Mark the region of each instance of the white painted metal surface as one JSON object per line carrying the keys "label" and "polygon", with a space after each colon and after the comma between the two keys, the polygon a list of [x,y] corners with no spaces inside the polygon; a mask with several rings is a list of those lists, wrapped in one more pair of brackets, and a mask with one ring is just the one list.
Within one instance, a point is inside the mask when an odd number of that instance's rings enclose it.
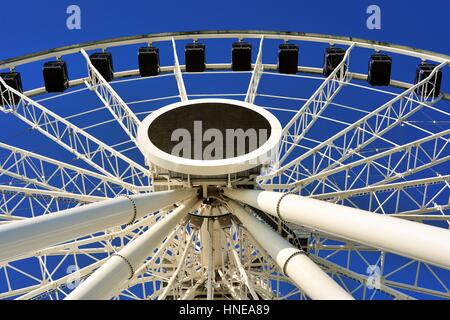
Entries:
{"label": "white painted metal surface", "polygon": [[[142,121],[142,125],[139,128],[137,141],[140,149],[149,162],[162,168],[187,174],[210,175],[228,174],[243,171],[271,161],[275,157],[275,152],[281,133],[281,126],[278,120],[269,112],[259,107],[252,104],[240,101],[234,100],[210,98],[211,99],[201,99],[179,102],[166,106],[155,111]],[[249,153],[236,157],[220,160],[201,160],[182,158],[165,152],[156,147],[150,140],[148,136],[149,127],[153,121],[163,114],[177,108],[180,108],[197,103],[223,103],[230,104],[249,109],[263,116],[269,122],[271,129],[271,134],[267,141],[257,149]]]}
{"label": "white painted metal surface", "polygon": [[66,300],[91,300],[108,299],[112,297],[117,289],[128,279],[133,277],[135,271],[152,253],[168,234],[181,220],[189,211],[199,205],[198,201],[195,197],[191,197],[170,213],[166,217],[159,221],[137,239],[131,242],[116,254],[109,259],[85,281],[74,290],[71,294],[66,297]]}
{"label": "white painted metal surface", "polygon": [[242,206],[234,201],[230,201],[229,205],[232,211],[238,218],[255,239],[268,253],[295,283],[300,288],[311,298],[317,300],[352,300],[353,298],[333,280],[304,253],[292,245],[275,232],[244,210]]}
{"label": "white painted metal surface", "polygon": [[115,226],[134,222],[135,220],[164,207],[193,196],[197,191],[193,189],[135,195],[126,197],[124,196],[87,205],[30,219],[15,222],[0,226],[0,261],[32,253],[46,247],[67,241]]}
{"label": "white painted metal surface", "polygon": [[81,49],[81,53],[86,61],[89,77],[86,82],[89,88],[94,91],[102,102],[108,109],[129,137],[131,141],[135,142],[138,128],[141,122],[129,107],[105,79],[92,63],[89,56],[84,49]]}
{"label": "white painted metal surface", "polygon": [[5,94],[12,95],[17,95],[20,99],[19,103],[13,104],[6,99],[5,104],[0,106],[0,110],[6,113],[12,113],[22,121],[68,151],[73,153],[76,157],[81,159],[107,176],[114,178],[122,179],[126,176],[131,176],[134,183],[143,184],[148,184],[148,177],[145,177],[147,170],[143,167],[101,141],[45,107],[6,84],[4,80],[0,76],[0,82],[5,89]]}
{"label": "white painted metal surface", "polygon": [[179,98],[180,96],[181,101],[187,101],[188,99],[182,74],[179,62],[175,39],[171,38],[172,42],[174,61],[174,66],[173,70],[176,80],[179,93]]}
{"label": "white painted metal surface", "polygon": [[263,73],[264,67],[262,60],[263,44],[264,40],[264,36],[262,36],[260,41],[256,60],[255,64],[253,65],[253,69],[252,74],[244,101],[253,104],[255,100],[256,97],[259,84],[261,78]]}
{"label": "white painted metal surface", "polygon": [[277,192],[250,190],[240,190],[224,189],[225,195],[231,198],[242,202],[275,216],[279,214],[284,220],[354,241],[408,257],[417,259],[450,269],[450,231],[445,229],[369,212],[357,209],[291,194],[285,194]]}

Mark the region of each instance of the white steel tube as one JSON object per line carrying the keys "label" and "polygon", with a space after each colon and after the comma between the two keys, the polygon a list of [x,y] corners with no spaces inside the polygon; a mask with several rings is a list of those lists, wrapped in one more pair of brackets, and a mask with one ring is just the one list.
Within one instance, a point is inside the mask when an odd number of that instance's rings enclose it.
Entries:
{"label": "white steel tube", "polygon": [[411,258],[416,259],[446,268],[450,268],[450,231],[445,229],[415,222],[379,214],[292,194],[285,194],[276,192],[249,190],[224,189],[224,193],[228,197],[242,202],[275,216],[280,216],[283,220],[334,235],[359,243]]}
{"label": "white steel tube", "polygon": [[235,216],[241,221],[243,225],[259,244],[269,254],[288,277],[302,290],[311,298],[317,300],[351,300],[354,298],[342,288],[317,265],[301,250],[295,247],[286,240],[255,217],[248,213],[241,205],[234,201],[230,201],[229,206]]}
{"label": "white steel tube", "polygon": [[150,229],[134,240],[129,243],[117,253],[113,255],[98,269],[65,298],[67,300],[101,300],[110,299],[116,292],[127,280],[133,278],[135,270],[145,261],[170,232],[195,205],[199,206],[199,201],[194,196],[170,213],[164,218],[153,225]]}
{"label": "white steel tube", "polygon": [[167,191],[128,196],[124,196],[53,213],[37,217],[10,223],[0,226],[0,261],[6,260],[32,253],[44,248],[94,233],[114,226],[131,223],[135,220],[164,207],[183,200],[196,194],[196,189],[187,189],[183,190]]}
{"label": "white steel tube", "polygon": [[186,242],[186,246],[183,251],[179,260],[178,265],[176,269],[172,275],[162,293],[158,296],[158,300],[164,300],[172,289],[174,284],[177,279],[177,277],[180,272],[184,267],[185,265],[185,261],[188,255],[188,254],[192,248],[191,246],[194,234],[194,232],[192,232]]}

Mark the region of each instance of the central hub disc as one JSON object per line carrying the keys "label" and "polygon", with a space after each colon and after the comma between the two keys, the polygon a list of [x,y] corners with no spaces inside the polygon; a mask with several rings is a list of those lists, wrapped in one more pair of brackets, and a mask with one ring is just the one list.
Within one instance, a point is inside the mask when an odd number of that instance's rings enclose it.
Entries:
{"label": "central hub disc", "polygon": [[281,136],[281,126],[278,120],[269,112],[262,108],[249,103],[234,100],[220,99],[199,99],[171,104],[152,113],[144,120],[139,128],[137,137],[139,148],[149,162],[167,170],[188,174],[199,175],[218,175],[239,172],[273,161],[277,145]]}

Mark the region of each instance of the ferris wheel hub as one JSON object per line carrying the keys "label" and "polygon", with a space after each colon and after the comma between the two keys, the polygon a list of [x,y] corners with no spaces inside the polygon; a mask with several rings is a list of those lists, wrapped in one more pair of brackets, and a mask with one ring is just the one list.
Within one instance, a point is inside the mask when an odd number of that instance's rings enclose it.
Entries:
{"label": "ferris wheel hub", "polygon": [[275,157],[276,148],[281,135],[281,126],[276,117],[264,109],[253,104],[241,101],[226,99],[198,99],[171,104],[151,113],[142,123],[138,130],[137,140],[139,148],[150,163],[162,168],[179,173],[210,176],[239,172],[270,163]]}

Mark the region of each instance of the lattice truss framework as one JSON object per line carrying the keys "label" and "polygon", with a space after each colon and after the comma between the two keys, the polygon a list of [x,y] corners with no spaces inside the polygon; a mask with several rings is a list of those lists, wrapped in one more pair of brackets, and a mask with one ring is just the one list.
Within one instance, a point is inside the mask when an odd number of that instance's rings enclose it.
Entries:
{"label": "lattice truss framework", "polygon": [[[414,85],[394,80],[390,84],[398,88],[376,89],[364,83],[365,75],[351,71],[351,58],[361,47],[380,50],[381,45],[336,38],[298,36],[287,34],[242,34],[230,32],[219,35],[204,33],[203,38],[254,39],[257,51],[251,72],[231,72],[229,63],[207,64],[207,72],[198,74],[188,73],[177,54],[178,42],[187,39],[201,39],[203,35],[167,35],[110,42],[111,47],[149,41],[168,44],[174,65],[161,66],[161,73],[155,77],[139,78],[137,70],[115,72],[116,80],[108,83],[93,66],[86,51],[109,47],[105,43],[66,50],[65,54],[81,55],[87,67],[87,76],[70,82],[73,87],[63,94],[45,96],[43,87],[20,93],[1,80],[3,118],[25,126],[28,136],[50,148],[19,148],[0,141],[0,226],[120,196],[152,192],[158,170],[145,163],[136,146],[136,132],[142,118],[160,106],[176,101],[206,97],[224,97],[244,100],[261,106],[286,119],[276,161],[256,178],[256,187],[272,191],[291,192],[321,200],[449,229],[450,192],[448,165],[449,155],[448,94],[434,95],[433,75],[439,70],[447,72],[450,62],[447,58],[394,47],[382,48],[400,55],[409,55],[438,62],[433,74]],[[207,237],[187,220],[175,228],[115,294],[113,299],[309,299],[284,273],[236,218],[230,225],[213,234],[220,239],[220,263],[212,268],[205,265]],[[400,256],[280,220],[251,209],[252,214],[292,243],[307,250],[308,256],[348,292],[358,299],[379,299],[450,298],[450,271],[421,261]],[[30,255],[11,260],[0,261],[0,299],[64,299],[80,281],[87,278],[115,253],[148,230],[172,210],[166,208],[146,215],[129,226],[116,226],[91,235],[43,249]],[[276,74],[276,65],[265,62],[264,44],[281,40],[324,42],[346,46],[345,58],[327,78],[319,75],[321,68],[300,65],[297,75]],[[229,77],[235,75],[245,85],[240,92],[195,92],[191,79],[204,77],[210,84],[215,77]],[[303,97],[282,95],[269,90],[271,81],[314,82],[314,90]],[[170,88],[168,95],[131,99],[123,88],[153,81]],[[366,108],[344,104],[345,90],[360,90],[368,95],[372,93],[384,97]],[[75,113],[57,108],[57,104],[63,104],[74,95],[83,95],[100,105]],[[370,282],[374,266],[379,268],[379,288],[373,289]],[[20,67],[20,61],[0,63],[3,68]],[[336,116],[336,110],[352,112],[352,119]],[[38,61],[54,56],[49,53],[26,62]],[[336,126],[319,135],[323,126]],[[167,185],[180,183],[167,179]],[[12,104],[14,94],[20,99]],[[112,129],[115,137],[107,136]]]}

